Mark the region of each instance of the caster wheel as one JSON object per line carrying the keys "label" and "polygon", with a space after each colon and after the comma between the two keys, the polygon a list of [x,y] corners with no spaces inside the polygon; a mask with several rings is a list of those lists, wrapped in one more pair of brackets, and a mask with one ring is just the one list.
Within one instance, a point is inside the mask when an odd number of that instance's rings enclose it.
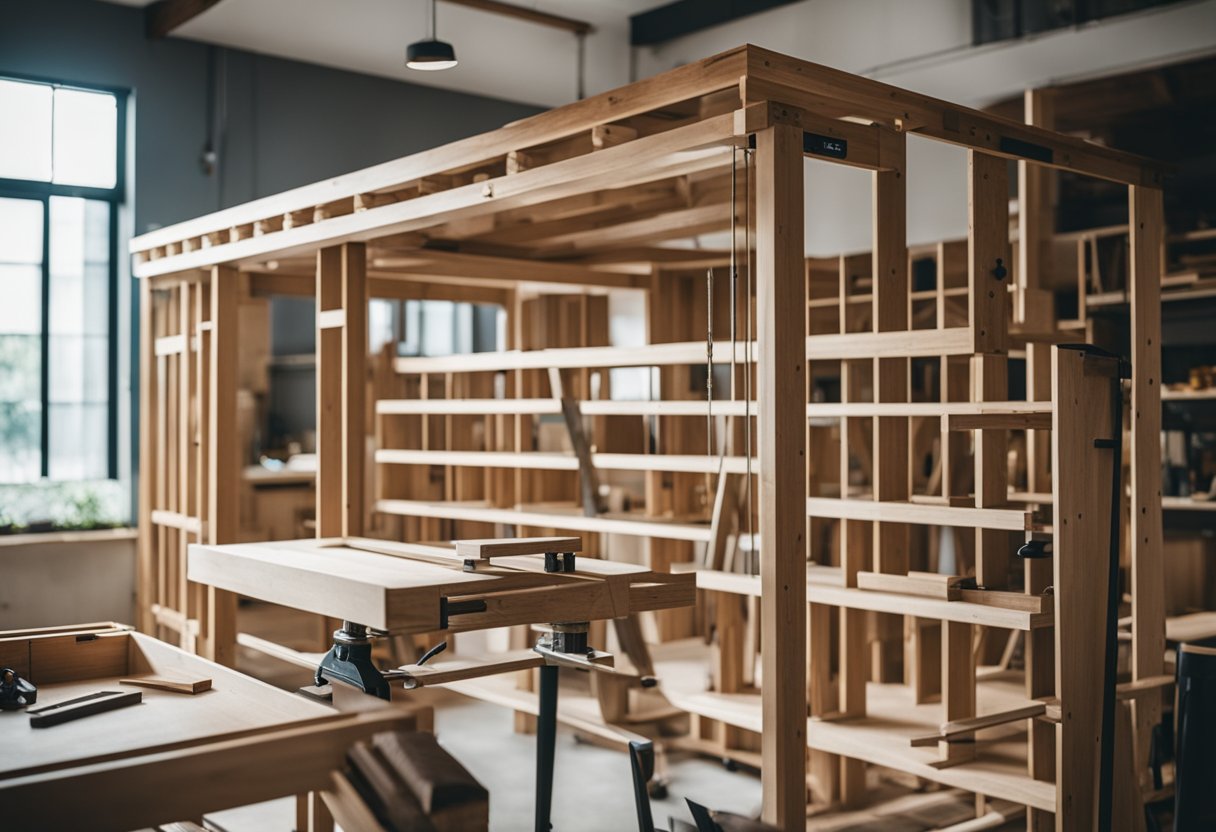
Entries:
{"label": "caster wheel", "polygon": [[651,798],[657,800],[663,800],[668,797],[669,791],[666,783],[656,781],[651,783],[648,787],[648,793]]}
{"label": "caster wheel", "polygon": [[725,769],[730,772],[738,772],[738,765],[736,761],[730,758],[722,758],[722,764]]}

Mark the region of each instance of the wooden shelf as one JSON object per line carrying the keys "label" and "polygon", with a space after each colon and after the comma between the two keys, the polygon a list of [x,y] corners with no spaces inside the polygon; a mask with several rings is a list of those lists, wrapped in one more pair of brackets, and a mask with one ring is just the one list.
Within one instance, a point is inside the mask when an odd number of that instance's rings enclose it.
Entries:
{"label": "wooden shelf", "polygon": [[[706,363],[706,346],[704,342],[678,342],[634,347],[582,347],[476,353],[429,357],[404,357],[396,359],[394,366],[398,373],[494,372],[512,370],[559,368],[568,369],[662,366]],[[729,364],[729,345],[717,345],[715,349],[715,364]],[[745,360],[744,344],[738,343],[736,347],[736,362]]]}
{"label": "wooden shelf", "polygon": [[[868,714],[865,718],[833,721],[807,719],[808,747],[915,774],[928,780],[1055,812],[1055,784],[1032,780],[1027,773],[1024,721],[978,732],[978,759],[940,770],[929,764],[940,758],[935,748],[912,748],[910,738],[937,732],[943,720],[941,703],[915,705],[909,687],[867,683]],[[703,666],[709,650],[700,640],[692,639],[654,647],[655,668],[664,693],[674,705],[693,714],[760,734],[762,726],[761,696],[758,692],[724,694],[703,690],[704,674],[696,671]],[[977,714],[996,713],[1029,704],[1019,675],[1003,674],[981,679],[977,686]]]}
{"label": "wooden shelf", "polygon": [[1203,401],[1216,400],[1216,388],[1210,388],[1199,390],[1186,389],[1180,390],[1165,388],[1161,392],[1161,397],[1162,401],[1184,402],[1187,401]]}
{"label": "wooden shelf", "polygon": [[617,534],[699,542],[709,542],[711,534],[710,525],[653,518],[642,519],[615,514],[586,517],[577,507],[551,504],[527,504],[516,509],[488,507],[482,502],[434,502],[407,500],[378,500],[376,510],[388,514],[481,522],[609,534]]}
{"label": "wooden shelf", "polygon": [[812,497],[807,500],[808,515],[816,517],[868,521],[900,522],[957,527],[1015,531],[1036,530],[1032,512],[1019,508],[977,508],[894,501],[877,501],[854,498],[846,499]]}
{"label": "wooden shelf", "polygon": [[[385,415],[548,415],[562,413],[559,399],[545,398],[526,399],[384,399],[376,401],[376,412]],[[672,400],[590,400],[578,402],[579,412],[585,416],[685,416],[705,418],[709,409],[704,399],[684,401]],[[757,415],[757,404],[734,400],[713,400],[712,415],[741,417],[749,413],[753,416]]]}
{"label": "wooden shelf", "polygon": [[[375,462],[385,464],[437,465],[522,469],[579,471],[579,461],[574,455],[537,452],[462,451],[395,449],[382,449],[375,452]],[[721,470],[731,474],[744,474],[748,471],[746,458],[734,456],[720,458],[703,455],[594,453],[590,458],[595,469],[627,471],[655,471],[693,473],[717,473]],[[751,472],[758,472],[758,462],[752,459]]]}
{"label": "wooden shelf", "polygon": [[1195,512],[1216,512],[1216,500],[1196,500],[1189,497],[1177,497],[1165,496],[1161,498],[1162,508],[1168,511],[1173,510]]}
{"label": "wooden shelf", "polygon": [[[828,606],[914,616],[923,618],[1020,630],[1026,630],[1052,626],[1055,618],[1052,612],[1033,613],[966,601],[951,601],[903,594],[844,587],[842,573],[837,568],[809,565],[807,570],[808,602]],[[760,576],[701,569],[696,571],[698,589],[760,597]]]}
{"label": "wooden shelf", "polygon": [[923,618],[1020,630],[1028,630],[1052,626],[1055,617],[1052,612],[1033,613],[964,601],[949,601],[918,596],[810,583],[808,587],[808,600],[812,603],[845,608],[914,616]]}

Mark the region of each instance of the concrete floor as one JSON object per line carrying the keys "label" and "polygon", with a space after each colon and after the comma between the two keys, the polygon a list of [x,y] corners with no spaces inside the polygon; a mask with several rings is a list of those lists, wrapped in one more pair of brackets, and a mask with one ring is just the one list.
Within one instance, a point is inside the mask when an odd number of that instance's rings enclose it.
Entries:
{"label": "concrete floor", "polygon": [[[512,711],[436,688],[418,692],[435,706],[435,731],[442,744],[490,791],[490,828],[496,832],[518,832],[533,829],[535,774],[535,736],[514,733]],[[629,761],[625,753],[576,741],[573,731],[559,726],[552,819],[554,832],[627,832],[637,828]],[[818,815],[808,819],[808,831],[833,832],[872,830],[915,832],[943,827],[974,817],[974,800],[960,792],[910,793],[908,789],[880,781],[871,770],[870,805],[856,812]],[[687,753],[673,752],[668,757],[669,797],[651,802],[656,826],[667,829],[669,816],[692,822],[684,800],[685,796],[712,808],[755,817],[759,811],[761,796],[759,776],[747,770],[728,771],[719,761]],[[240,629],[302,650],[315,649],[316,625],[291,611],[258,604],[240,608]],[[222,832],[288,832],[294,828],[295,800],[290,798],[207,815],[207,825]],[[308,672],[242,647],[238,652],[238,668],[288,691],[308,683]],[[1025,828],[1019,821],[1002,828]]]}

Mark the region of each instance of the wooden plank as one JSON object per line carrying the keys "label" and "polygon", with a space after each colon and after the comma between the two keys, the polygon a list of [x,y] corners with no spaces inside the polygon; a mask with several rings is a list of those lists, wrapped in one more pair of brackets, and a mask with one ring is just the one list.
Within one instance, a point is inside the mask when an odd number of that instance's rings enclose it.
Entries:
{"label": "wooden plank", "polygon": [[364,244],[348,243],[341,247],[341,299],[344,321],[341,332],[342,348],[342,473],[343,537],[363,535],[366,444],[366,418],[368,333],[367,329],[368,299],[366,280],[366,250]]}
{"label": "wooden plank", "polygon": [[807,359],[812,360],[865,359],[894,357],[959,355],[972,354],[973,347],[970,330],[966,327],[953,327],[942,330],[912,330],[893,332],[871,333],[867,332],[814,335],[807,338]]}
{"label": "wooden plank", "polygon": [[132,270],[140,278],[204,267],[214,262],[247,263],[263,261],[269,256],[287,257],[346,242],[362,242],[390,235],[419,231],[459,219],[487,216],[509,209],[536,205],[603,187],[624,187],[722,167],[729,161],[725,145],[734,142],[732,114],[725,114],[590,154],[416,198],[259,236],[240,239],[225,244],[139,262]]}
{"label": "wooden plank", "polygon": [[495,539],[467,539],[455,541],[455,550],[458,558],[479,560],[505,556],[540,554],[551,552],[566,553],[583,551],[581,537],[534,537],[529,538]]}
{"label": "wooden plank", "polygon": [[747,49],[747,76],[786,87],[779,101],[813,111],[828,107],[844,113],[883,122],[942,141],[977,149],[1009,159],[1034,158],[1038,163],[1127,184],[1161,185],[1166,166],[1151,160],[902,89],[864,77],[749,45]]}
{"label": "wooden plank", "polygon": [[947,431],[1028,430],[1049,430],[1051,426],[1051,413],[1046,409],[1033,412],[1007,413],[989,412],[983,413],[947,415],[945,419]]}
{"label": "wooden plank", "polygon": [[[1020,424],[1022,419],[1037,424],[1045,418],[1050,421],[1051,409],[1050,402],[1038,401],[950,401],[946,402],[844,402],[810,403],[807,407],[808,416],[814,418],[896,416],[919,417],[947,416],[952,430],[968,430],[983,426],[996,426],[1007,423]],[[715,412],[720,404],[715,402]]]}
{"label": "wooden plank", "polygon": [[[569,454],[528,452],[382,449],[375,452],[375,462],[384,464],[438,465],[572,471],[580,471],[578,458]],[[692,473],[716,473],[721,469],[731,474],[742,474],[746,472],[747,460],[742,457],[725,457],[720,464],[717,458],[688,454],[634,454],[596,453],[589,456],[596,469],[631,471],[662,471]],[[759,464],[753,460],[752,469],[753,473],[759,470]]]}
{"label": "wooden plank", "polygon": [[[642,347],[592,347],[554,348],[414,358],[398,358],[394,365],[399,373],[427,373],[472,372],[558,368],[569,369],[616,367],[648,367],[684,364],[705,364],[705,344],[701,342],[676,342],[646,345]],[[729,362],[729,350],[720,346],[715,352],[715,362]],[[742,363],[745,356],[743,343],[736,346],[736,361]]]}
{"label": "wooden plank", "polygon": [[969,295],[971,300],[970,323],[973,335],[973,351],[977,353],[1004,354],[1008,349],[1007,322],[1009,318],[1009,297],[1007,287],[1012,279],[1012,265],[1009,252],[1008,231],[1008,176],[1006,160],[972,150],[968,155],[968,226],[969,265],[968,274]]}
{"label": "wooden plank", "polygon": [[807,499],[807,511],[811,516],[841,519],[873,521],[884,520],[931,525],[1023,531],[1034,528],[1033,512],[1015,508],[977,508],[908,502],[881,502],[858,499],[814,498]]}
{"label": "wooden plank", "polygon": [[499,509],[478,505],[469,505],[449,502],[439,503],[411,500],[386,499],[377,501],[375,507],[377,511],[405,516],[442,518],[490,523],[515,524],[532,527],[609,534],[616,534],[702,542],[708,541],[710,530],[708,525],[650,520],[625,519],[611,515],[588,518],[579,514],[556,511],[547,506],[542,510],[522,506],[517,509]]}
{"label": "wooden plank", "polygon": [[857,574],[857,585],[859,589],[920,596],[948,601],[960,600],[962,596],[960,586],[964,579],[960,576],[914,571],[904,574],[891,574],[863,571]]}
{"label": "wooden plank", "polygon": [[942,740],[956,739],[973,735],[975,731],[1026,719],[1031,719],[1046,713],[1046,705],[1040,702],[1005,711],[951,721],[943,724],[937,734],[913,738],[910,743],[914,747],[935,745]]}
{"label": "wooden plank", "polygon": [[1162,191],[1148,188],[1130,188],[1129,193],[1130,240],[1129,271],[1131,302],[1132,379],[1131,384],[1131,511],[1130,532],[1132,611],[1132,679],[1148,678],[1162,673],[1165,637],[1165,614],[1160,449],[1161,405],[1161,342],[1160,283],[1164,223]]}
{"label": "wooden plank", "polygon": [[[239,535],[241,450],[237,437],[237,393],[240,338],[239,328],[237,275],[231,267],[217,266],[212,271],[210,283],[210,330],[208,440],[209,456],[207,542],[213,545],[234,542]],[[204,655],[222,665],[231,666],[235,660],[235,631],[236,597],[211,586],[207,591],[206,617],[202,627],[201,644]]]}
{"label": "wooden plank", "polygon": [[139,529],[137,552],[136,612],[139,629],[148,634],[153,633],[154,622],[151,615],[151,607],[155,600],[156,575],[152,517],[158,467],[156,457],[157,392],[153,386],[157,383],[156,362],[154,350],[155,334],[153,289],[150,281],[144,281],[139,285],[140,309],[139,331],[140,343],[139,370],[139,417],[138,430],[139,452],[138,512],[137,518]]}
{"label": "wooden plank", "polygon": [[805,577],[806,547],[806,500],[805,409],[807,398],[806,359],[803,351],[806,335],[803,235],[803,169],[801,129],[777,124],[756,135],[756,239],[757,331],[764,334],[758,347],[758,419],[760,471],[760,534],[768,554],[761,561],[762,604],[761,627],[763,675],[762,704],[765,730],[762,739],[763,820],[787,829],[805,824],[806,789],[807,697],[805,678],[807,599]]}
{"label": "wooden plank", "polygon": [[1098,765],[1101,753],[1112,754],[1112,749],[1102,749],[1101,722],[1107,592],[1105,576],[1109,567],[1110,502],[1113,455],[1110,449],[1094,447],[1094,439],[1110,438],[1113,428],[1110,379],[1085,373],[1086,360],[1113,363],[1115,359],[1087,359],[1081,350],[1056,348],[1053,353],[1053,390],[1057,408],[1053,425],[1054,527],[1054,588],[1056,628],[1055,660],[1057,693],[1062,705],[1062,720],[1057,733],[1057,825],[1064,829],[1093,829],[1097,821]]}
{"label": "wooden plank", "polygon": [[321,537],[344,537],[345,514],[343,501],[344,481],[345,435],[343,429],[343,404],[345,396],[343,361],[343,339],[341,329],[321,327],[322,315],[332,310],[340,311],[343,303],[342,290],[343,256],[341,246],[321,249],[317,255],[316,280],[316,448],[317,462],[316,485],[316,536]]}
{"label": "wooden plank", "polygon": [[1038,614],[1025,611],[964,601],[950,601],[920,596],[829,585],[811,582],[808,589],[810,602],[847,609],[916,616],[922,618],[956,622],[962,624],[974,624],[1020,630],[1027,630],[1050,626],[1053,618],[1049,610]]}
{"label": "wooden plank", "polygon": [[641,280],[633,275],[585,266],[531,259],[450,252],[439,250],[421,249],[410,254],[375,257],[370,265],[378,272],[384,270],[420,277],[476,278],[493,281],[497,284],[548,283],[559,285],[602,286],[609,288],[640,288]]}
{"label": "wooden plank", "polygon": [[[945,620],[942,625],[941,635],[942,641],[941,658],[942,680],[941,689],[943,713],[947,723],[974,718],[976,711],[976,669],[973,645],[974,625]],[[945,761],[954,762],[969,759],[975,756],[974,748],[941,742],[939,748]]]}
{"label": "wooden plank", "polygon": [[119,684],[135,686],[167,691],[191,694],[195,694],[212,689],[212,679],[205,677],[190,679],[177,679],[153,677],[121,678]]}

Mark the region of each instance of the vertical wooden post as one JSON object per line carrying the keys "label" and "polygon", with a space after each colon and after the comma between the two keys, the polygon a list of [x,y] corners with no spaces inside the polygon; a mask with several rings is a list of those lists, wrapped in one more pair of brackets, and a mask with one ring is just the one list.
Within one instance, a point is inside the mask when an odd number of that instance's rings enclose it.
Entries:
{"label": "vertical wooden post", "polygon": [[317,468],[317,537],[339,537],[360,536],[363,532],[366,373],[367,357],[367,294],[364,244],[350,243],[319,250],[317,264]]}
{"label": "vertical wooden post", "polygon": [[[1043,272],[1049,260],[1047,248],[1055,227],[1054,215],[1055,201],[1054,191],[1056,175],[1054,170],[1038,163],[1022,160],[1017,163],[1019,212],[1018,217],[1018,271],[1015,298],[1015,321],[1037,331],[1050,329],[1054,317],[1050,292],[1041,288]],[[1051,89],[1025,90],[1024,97],[1024,119],[1027,124],[1050,129],[1055,125],[1054,99]]]}
{"label": "vertical wooden post", "polygon": [[763,819],[786,829],[801,828],[805,825],[807,736],[806,647],[806,525],[807,503],[805,432],[807,392],[806,353],[806,287],[804,278],[802,130],[791,125],[777,124],[756,134],[756,229],[758,368],[758,425],[761,505],[759,524],[763,553],[761,559],[763,671],[762,709],[764,730],[762,739]]}
{"label": "vertical wooden post", "polygon": [[[239,342],[238,319],[238,272],[229,266],[216,266],[211,269],[210,301],[211,311],[209,395],[209,460],[207,542],[212,545],[237,542],[239,523],[240,444],[237,438],[237,399]],[[206,619],[203,623],[202,654],[215,661],[230,666],[234,663],[236,598],[232,593],[210,587],[207,591]]]}
{"label": "vertical wooden post", "polygon": [[[1131,508],[1130,537],[1132,608],[1132,680],[1150,678],[1164,671],[1164,622],[1165,616],[1160,442],[1161,416],[1160,290],[1161,286],[1164,224],[1162,190],[1135,186],[1129,187],[1130,268],[1132,377],[1131,408]],[[1137,772],[1147,763],[1147,746],[1151,728],[1160,719],[1160,701],[1153,697],[1138,697],[1134,703]]]}
{"label": "vertical wooden post", "polygon": [[[878,132],[880,160],[887,170],[872,172],[872,315],[875,332],[905,331],[909,328],[910,292],[906,238],[906,134],[883,129]],[[909,426],[907,417],[874,417],[873,422],[873,499],[883,501],[907,501],[910,493]],[[872,678],[882,682],[902,681],[903,620],[900,616],[879,614],[876,621],[877,633]],[[906,523],[874,522],[874,571],[906,575],[909,568],[910,531]],[[878,402],[908,402],[909,392],[909,358],[901,356],[873,359],[874,399]],[[920,654],[913,649],[913,659]]]}
{"label": "vertical wooden post", "polygon": [[1106,579],[1110,554],[1112,449],[1095,447],[1095,439],[1115,440],[1111,396],[1112,377],[1117,371],[1115,359],[1089,356],[1084,350],[1055,348],[1053,352],[1053,473],[1055,478],[1054,501],[1054,580],[1056,692],[1063,708],[1057,731],[1057,828],[1065,830],[1093,830],[1097,821],[1098,778],[1100,754],[1113,754],[1113,748],[1101,748],[1102,699],[1107,595]]}
{"label": "vertical wooden post", "polygon": [[[1003,400],[1008,397],[1006,372],[1009,310],[1008,287],[1011,273],[1008,237],[1008,176],[1006,160],[972,150],[969,154],[969,285],[971,301],[971,325],[976,356],[973,360],[973,390],[976,400]],[[999,506],[1006,503],[1007,435],[1004,430],[980,430],[975,432],[975,504],[977,508]],[[982,587],[996,589],[1006,586],[1011,543],[1008,532],[976,529],[976,581]]]}
{"label": "vertical wooden post", "polygon": [[151,518],[157,471],[156,458],[155,427],[157,420],[155,411],[156,395],[156,363],[153,316],[154,302],[151,279],[140,279],[140,362],[139,457],[138,514],[138,559],[137,604],[138,626],[143,633],[155,634],[152,607],[155,597],[155,551]]}

